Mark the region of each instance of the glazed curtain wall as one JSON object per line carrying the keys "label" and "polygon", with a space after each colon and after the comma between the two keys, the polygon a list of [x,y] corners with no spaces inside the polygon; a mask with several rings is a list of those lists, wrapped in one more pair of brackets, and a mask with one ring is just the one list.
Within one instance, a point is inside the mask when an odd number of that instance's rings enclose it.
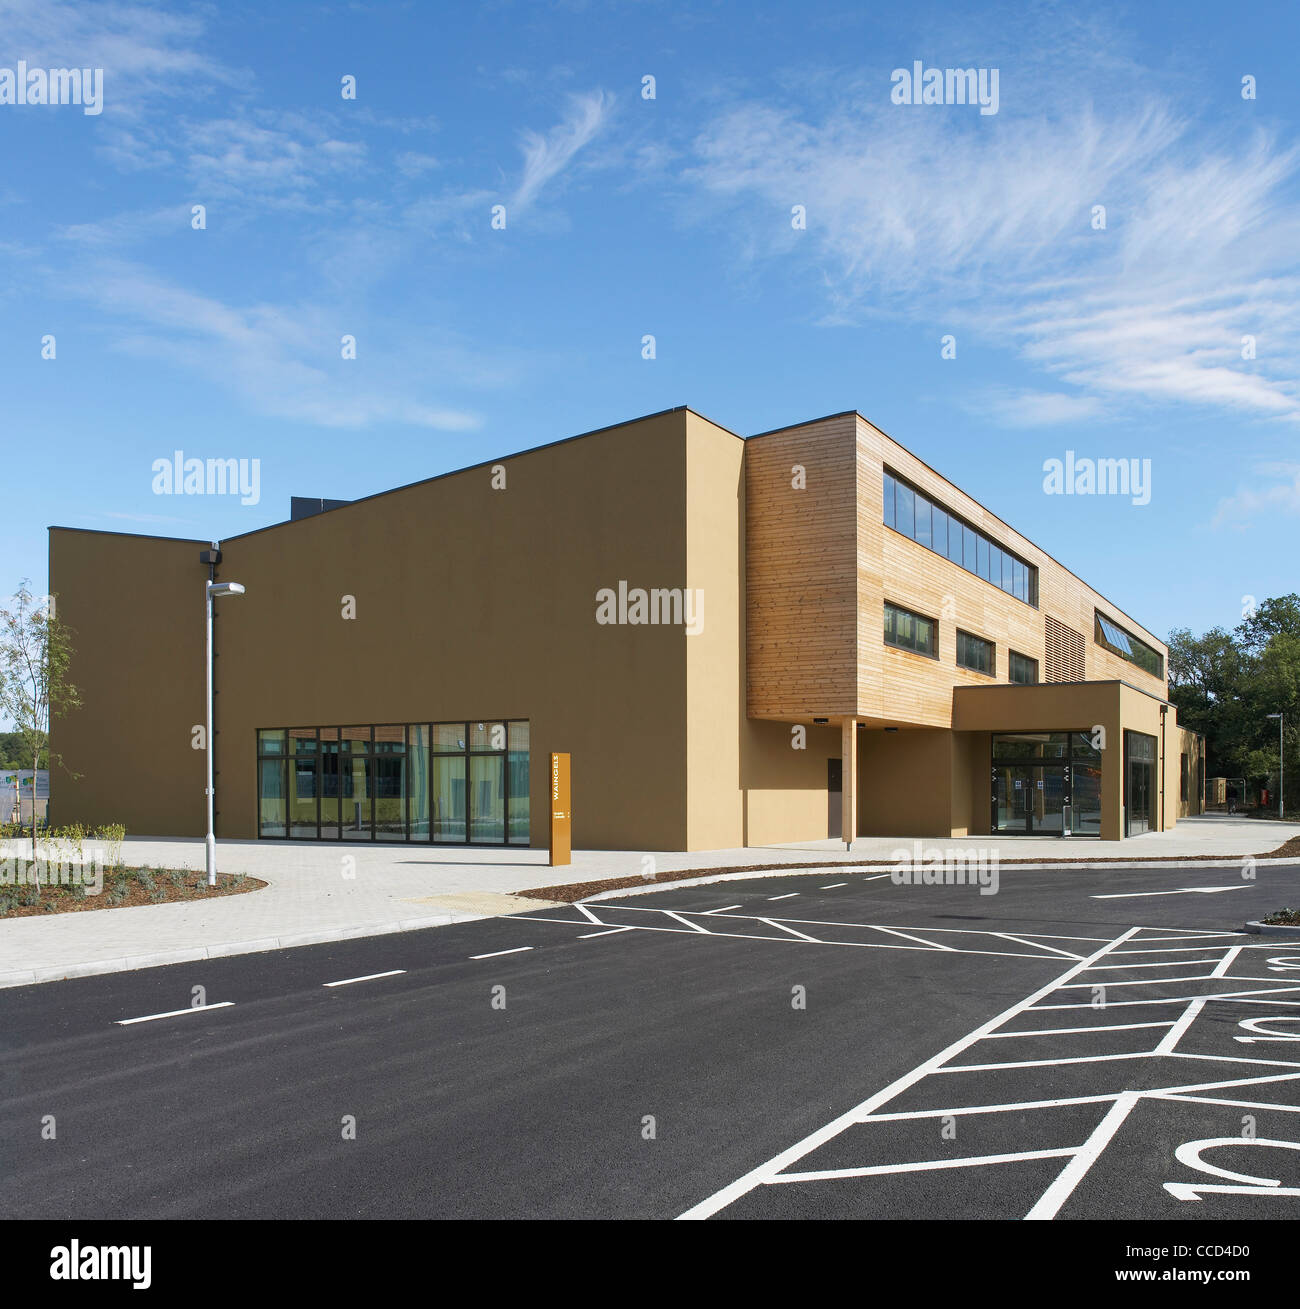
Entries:
{"label": "glazed curtain wall", "polygon": [[526,719],[412,724],[262,729],[257,734],[259,837],[275,839],[442,843],[529,844],[529,724]]}

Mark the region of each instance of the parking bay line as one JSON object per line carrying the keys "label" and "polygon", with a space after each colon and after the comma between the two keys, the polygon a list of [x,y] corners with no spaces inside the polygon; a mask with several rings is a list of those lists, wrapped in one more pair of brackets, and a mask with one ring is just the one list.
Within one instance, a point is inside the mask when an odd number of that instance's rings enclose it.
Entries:
{"label": "parking bay line", "polygon": [[228,1007],[232,1007],[234,1002],[227,1002],[208,1004],[123,1020],[115,1020],[114,1025],[130,1025],[210,1010]]}
{"label": "parking bay line", "polygon": [[497,957],[510,954],[533,950],[534,946],[524,946],[468,957],[472,960],[479,960]]}
{"label": "parking bay line", "polygon": [[872,1115],[877,1108],[893,1099],[940,1068],[947,1060],[963,1052],[987,1034],[1051,994],[1070,978],[1080,973],[1116,946],[1131,939],[1141,928],[1132,927],[998,1015],[993,1017],[867,1099],[680,1214],[677,1221],[709,1218],[759,1186],[768,1183],[785,1168]]}

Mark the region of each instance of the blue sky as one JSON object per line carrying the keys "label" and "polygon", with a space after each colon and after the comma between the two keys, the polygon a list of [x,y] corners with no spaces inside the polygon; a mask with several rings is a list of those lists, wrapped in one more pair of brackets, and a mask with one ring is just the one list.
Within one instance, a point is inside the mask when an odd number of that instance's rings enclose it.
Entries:
{"label": "blue sky", "polygon": [[[586,3],[171,5],[0,0],[0,67],[103,67],[104,109],[0,103],[0,450],[4,454],[3,593],[25,576],[44,590],[48,524],[218,539],[286,518],[290,494],[352,498],[673,405],[687,404],[742,435],[854,407],[1156,631],[1236,624],[1244,601],[1300,588],[1300,87],[1294,71],[1300,24],[1295,4],[1210,5]],[[1151,460],[1151,501],[1044,495],[1044,461],[1064,454]],[[260,498],[155,495],[152,463],[179,448],[188,456],[260,459]],[[891,71],[923,65],[999,69],[999,107],[891,104]],[[492,230],[492,206],[506,206],[506,230]],[[341,359],[343,335],[356,337],[357,359]]]}

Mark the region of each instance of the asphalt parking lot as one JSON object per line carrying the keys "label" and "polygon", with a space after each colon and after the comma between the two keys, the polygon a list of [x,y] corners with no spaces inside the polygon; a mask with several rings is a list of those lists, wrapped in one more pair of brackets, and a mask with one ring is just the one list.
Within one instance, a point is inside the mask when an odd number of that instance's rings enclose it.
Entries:
{"label": "asphalt parking lot", "polygon": [[1240,933],[1241,923],[1299,898],[1300,866],[1261,866],[1249,881],[1234,869],[1004,870],[996,896],[969,886],[906,886],[840,870],[697,885],[416,932],[20,988],[0,992],[0,1200],[29,1217],[1237,1218],[1286,1219],[1300,1212],[1300,946]]}

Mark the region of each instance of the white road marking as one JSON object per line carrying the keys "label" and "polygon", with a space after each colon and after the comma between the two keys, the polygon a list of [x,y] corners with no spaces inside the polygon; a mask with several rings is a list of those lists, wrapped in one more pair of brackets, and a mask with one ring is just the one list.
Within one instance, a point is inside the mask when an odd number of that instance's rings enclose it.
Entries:
{"label": "white road marking", "polygon": [[1187,1008],[1172,1025],[1155,1049],[1155,1054],[1166,1054],[1174,1051],[1178,1042],[1204,1008],[1205,1001],[1198,998],[1190,1003]]}
{"label": "white road marking", "polygon": [[1249,888],[1244,885],[1239,885],[1212,887],[1199,887],[1181,888],[1174,890],[1139,893],[1113,893],[1094,895],[1090,897],[1095,899],[1130,898],[1146,898],[1190,893],[1205,894],[1212,894],[1232,891]]}
{"label": "white road marking", "polygon": [[1088,971],[1092,972],[1103,971],[1118,971],[1147,968],[1160,968],[1215,964],[1221,962],[1216,958],[1179,961],[1162,960],[1139,963],[1100,966]]}
{"label": "white road marking", "polygon": [[585,916],[592,924],[602,925],[601,920],[592,913],[584,904],[579,901],[572,902],[573,907]]}
{"label": "white road marking", "polygon": [[345,979],[322,984],[326,988],[340,987],[356,983],[404,974],[406,970],[397,969],[385,972]]}
{"label": "white road marking", "polygon": [[793,936],[809,942],[820,943],[816,938],[812,937],[771,919],[759,919],[763,922],[775,929],[785,931],[789,933]]}
{"label": "white road marking", "polygon": [[636,930],[630,926],[609,928],[601,931],[590,933],[582,934],[576,939],[591,939],[605,935],[621,933]]}
{"label": "white road marking", "polygon": [[1277,1196],[1300,1197],[1300,1188],[1268,1187],[1233,1185],[1210,1185],[1178,1183],[1165,1183],[1164,1188],[1177,1198],[1186,1201],[1199,1201],[1203,1194],[1238,1194],[1273,1197]]}
{"label": "white road marking", "polygon": [[848,885],[848,883],[842,882],[840,883],[824,885],[820,889],[834,889]]}
{"label": "white road marking", "polygon": [[780,895],[769,897],[767,896],[768,902],[798,897],[799,893],[787,893]]}
{"label": "white road marking", "polygon": [[1053,1149],[951,1159],[915,1162],[906,1164],[870,1166],[798,1173],[783,1173],[771,1179],[772,1183],[793,1183],[857,1177],[962,1168],[1018,1161],[1062,1157],[1076,1154],[1076,1148]]}
{"label": "white road marking", "polygon": [[1169,1027],[1173,1025],[1174,1020],[1130,1024],[1102,1025],[990,1033],[985,1039],[1003,1039],[1007,1038],[1090,1033],[1105,1031],[1117,1031]]}
{"label": "white road marking", "polygon": [[468,957],[472,960],[481,960],[521,952],[530,951],[535,947],[529,946],[525,946]]}
{"label": "white road marking", "polygon": [[954,947],[935,942],[922,937],[898,930],[894,928],[879,926],[873,926],[871,930],[880,931],[906,939],[918,942],[926,946],[937,950],[949,952],[954,951]]}
{"label": "white road marking", "polygon": [[217,1002],[212,1004],[202,1005],[123,1020],[115,1020],[115,1025],[129,1025],[196,1013],[233,1006],[233,1002]]}
{"label": "white road marking", "polygon": [[[819,939],[806,942],[831,947],[837,947],[935,952],[940,950],[984,957],[1043,960],[1055,957],[1045,955],[918,944],[909,945],[878,941],[847,941]],[[631,930],[680,934],[701,932],[714,938],[791,943],[790,936],[770,936],[753,933],[734,933],[703,929],[693,924],[689,927],[645,926],[637,925]],[[530,914],[527,920],[531,923],[543,922],[567,926],[579,925],[573,919],[544,917]],[[959,932],[963,935],[993,936],[993,933],[982,933],[965,929],[941,929],[945,932]],[[764,921],[757,915],[735,915],[743,921]],[[818,920],[805,920],[796,918],[782,921],[817,925]],[[829,926],[852,927],[866,927],[868,925],[833,923]],[[643,910],[664,915],[668,910]],[[873,930],[893,931],[897,935],[904,935],[893,929],[868,929]],[[633,906],[617,905],[618,909],[633,909]]]}
{"label": "white road marking", "polygon": [[1069,1197],[1127,1117],[1140,1097],[1137,1093],[1124,1092],[1120,1094],[1088,1139],[1026,1215],[1026,1220],[1049,1220],[1055,1217],[1061,1206]]}
{"label": "white road marking", "polygon": [[679,1215],[679,1220],[698,1220],[710,1217],[759,1186],[767,1183],[786,1168],[850,1127],[871,1117],[876,1109],[926,1077],[949,1059],[969,1048],[985,1035],[1032,1006],[1122,942],[1128,940],[1141,929],[1134,926],[1003,1012],[990,1019],[867,1099]]}
{"label": "white road marking", "polygon": [[681,923],[686,927],[695,932],[708,935],[709,931],[701,926],[690,921],[678,913],[666,909],[664,913],[669,917]]}
{"label": "white road marking", "polygon": [[706,911],[703,911],[703,916],[713,915],[728,912],[743,907],[741,904],[726,906]]}
{"label": "white road marking", "polygon": [[1076,960],[1083,959],[1081,955],[1055,947],[1044,945],[1026,938],[1008,933],[996,932],[993,935],[1012,941]]}
{"label": "white road marking", "polygon": [[1228,970],[1241,952],[1244,947],[1239,946],[1233,948],[1226,952],[1219,964],[1213,971],[1211,976],[1217,978],[1225,976]]}

